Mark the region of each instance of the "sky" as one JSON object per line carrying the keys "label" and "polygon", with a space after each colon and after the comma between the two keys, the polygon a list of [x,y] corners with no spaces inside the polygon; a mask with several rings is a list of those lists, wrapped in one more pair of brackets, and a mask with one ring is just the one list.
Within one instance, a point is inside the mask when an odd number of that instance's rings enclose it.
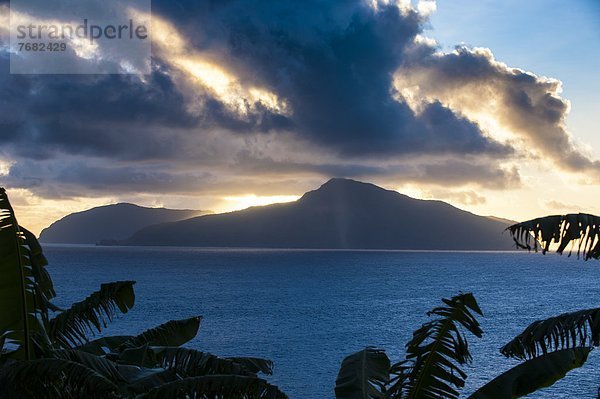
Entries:
{"label": "sky", "polygon": [[[7,38],[8,4],[0,0],[0,184],[6,187],[21,224],[37,232],[64,215],[95,206],[126,201],[148,206],[226,211],[294,199],[334,177],[345,177],[377,184],[418,198],[443,200],[474,213],[523,220],[551,213],[600,212],[600,136],[596,133],[600,122],[600,4],[596,1],[469,1],[465,0],[411,1],[349,0],[345,1],[281,0],[276,2],[235,0],[193,2],[165,0],[152,2],[152,61],[150,74],[108,75],[10,75],[8,61],[12,51]],[[94,58],[73,62],[96,62]]]}

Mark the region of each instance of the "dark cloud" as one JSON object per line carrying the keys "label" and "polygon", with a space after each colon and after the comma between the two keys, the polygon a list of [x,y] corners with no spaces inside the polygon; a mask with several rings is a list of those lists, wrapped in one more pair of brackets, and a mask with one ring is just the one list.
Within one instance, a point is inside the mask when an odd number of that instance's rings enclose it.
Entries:
{"label": "dark cloud", "polygon": [[[371,180],[384,179],[440,185],[474,185],[495,189],[519,186],[519,171],[501,165],[516,155],[511,145],[499,143],[483,132],[477,123],[444,99],[446,94],[475,84],[487,93],[498,89],[501,94],[500,118],[529,137],[534,144],[575,168],[592,162],[575,150],[562,128],[566,108],[564,101],[553,95],[555,83],[496,64],[488,56],[466,50],[438,57],[430,45],[415,46],[415,39],[422,31],[426,19],[414,11],[400,12],[396,6],[380,4],[377,11],[362,1],[253,1],[239,0],[191,2],[162,0],[153,2],[153,14],[172,24],[189,43],[186,52],[210,55],[212,62],[225,66],[244,87],[257,87],[274,93],[290,107],[286,113],[240,98],[247,112],[238,112],[212,91],[185,75],[167,49],[156,51],[150,76],[114,75],[48,76],[9,75],[7,54],[0,51],[0,154],[15,162],[5,180],[15,187],[25,187],[44,196],[58,196],[64,193],[141,192],[197,193],[249,187],[264,193],[283,187],[283,182],[300,187],[297,181],[331,176],[358,177]],[[432,76],[422,87],[429,99],[418,110],[397,96],[394,77],[405,72],[409,78]],[[251,140],[269,144],[258,154],[248,150]],[[269,175],[277,184],[260,183],[252,174]]]}
{"label": "dark cloud", "polygon": [[[7,106],[0,109],[0,122],[6,129],[2,129],[3,147],[11,147],[10,152],[19,157],[32,158],[46,158],[57,157],[61,154],[101,156],[111,159],[176,159],[184,143],[176,132],[212,124],[207,115],[202,118],[189,112],[184,97],[175,87],[167,70],[157,65],[151,75],[140,77],[133,75],[70,75],[66,76],[46,75],[8,75],[8,61],[4,60],[0,77],[0,97]],[[209,97],[210,117],[219,118],[221,106]]]}
{"label": "dark cloud", "polygon": [[288,160],[275,160],[269,157],[255,157],[243,150],[237,157],[237,163],[238,169],[234,172],[239,175],[275,175],[284,173],[295,174],[310,172],[323,176],[336,176],[350,178],[355,178],[375,181],[379,179],[386,181],[393,178],[397,182],[423,183],[450,187],[473,184],[490,189],[499,189],[518,188],[521,184],[521,176],[516,168],[507,169],[498,166],[493,162],[475,159],[469,159],[457,160],[453,159],[439,160],[414,160],[409,163],[349,163],[341,161],[328,163],[320,162],[296,162]]}
{"label": "dark cloud", "polygon": [[515,168],[508,170],[501,168],[480,163],[475,163],[456,160],[452,160],[443,163],[427,165],[424,167],[420,181],[441,184],[449,186],[464,184],[468,182],[473,182],[485,187],[493,189],[499,189],[514,188],[519,186],[521,182],[518,170]]}
{"label": "dark cloud", "polygon": [[273,178],[268,181],[256,176],[236,175],[232,176],[206,172],[179,171],[170,169],[168,165],[145,165],[107,164],[100,161],[74,160],[69,162],[61,163],[42,161],[32,161],[28,163],[19,163],[12,167],[8,175],[2,177],[2,185],[25,188],[35,194],[45,198],[60,199],[83,196],[93,196],[129,195],[143,193],[154,194],[157,198],[166,193],[177,195],[214,195],[221,196],[249,194],[264,195],[293,194],[300,190],[311,188],[311,184],[288,178]]}
{"label": "dark cloud", "polygon": [[[368,165],[357,163],[329,162],[301,162],[277,160],[266,157],[258,158],[242,150],[234,164],[216,164],[209,168],[186,169],[172,164],[118,162],[106,163],[102,159],[78,158],[57,162],[53,160],[33,160],[16,163],[7,175],[2,177],[2,185],[24,188],[42,197],[58,199],[81,196],[108,196],[116,193],[120,195],[146,193],[153,193],[157,196],[167,193],[174,195],[216,195],[225,196],[249,194],[265,195],[297,194],[320,185],[328,176],[336,176],[361,179],[392,187],[412,183],[444,188],[443,192],[466,185],[475,185],[493,190],[519,187],[521,181],[517,171],[500,168],[491,163],[487,163],[476,160],[462,160],[416,161],[410,164],[396,164]],[[475,200],[475,197],[455,196],[450,199]]]}
{"label": "dark cloud", "polygon": [[388,173],[386,166],[354,163],[348,163],[343,161],[333,162],[323,162],[295,161],[287,159],[283,160],[276,160],[268,156],[256,157],[246,150],[242,150],[236,155],[234,167],[237,168],[236,173],[242,175],[267,175],[307,173],[312,173],[327,176],[356,177],[354,178],[380,175]]}
{"label": "dark cloud", "polygon": [[393,99],[390,91],[392,74],[402,59],[404,49],[421,30],[422,18],[414,12],[403,14],[394,6],[383,6],[376,12],[360,2],[302,2],[291,1],[267,2],[228,1],[195,3],[181,2],[157,2],[154,11],[170,17],[175,26],[187,32],[185,37],[200,48],[218,49],[224,62],[248,84],[258,84],[271,90],[291,104],[292,117],[276,114],[259,106],[243,118],[231,112],[216,98],[198,88],[194,89],[194,100],[202,105],[198,112],[191,113],[184,97],[173,84],[169,59],[156,59],[153,73],[146,79],[124,75],[15,77],[4,72],[0,91],[21,113],[14,114],[9,107],[0,117],[5,123],[7,138],[14,140],[20,156],[40,157],[45,152],[100,155],[105,157],[150,159],[175,156],[177,139],[164,133],[164,127],[192,128],[200,136],[202,129],[218,128],[246,134],[276,130],[290,130],[306,141],[328,146],[335,151],[356,155],[375,153],[400,154],[431,153],[481,153],[506,154],[509,150],[483,136],[476,125],[456,115],[438,103],[430,105],[424,114],[415,115],[408,106]]}
{"label": "dark cloud", "polygon": [[[199,11],[204,17],[187,32],[190,37],[206,37],[201,46],[219,48],[225,62],[247,81],[258,84],[271,90],[289,102],[292,110],[293,130],[304,139],[349,155],[380,154],[396,155],[424,153],[486,153],[503,156],[511,150],[482,135],[477,125],[455,114],[440,103],[429,104],[424,112],[417,115],[404,103],[396,101],[392,95],[392,77],[405,56],[405,50],[422,30],[423,18],[415,12],[401,13],[395,5],[381,5],[376,11],[363,2],[311,1],[301,2],[287,0],[278,2],[256,1],[251,6],[245,1],[231,1],[206,5]],[[173,12],[178,15],[181,8],[180,2]],[[242,130],[246,131],[248,127],[242,124]]]}
{"label": "dark cloud", "polygon": [[52,192],[46,191],[48,187],[83,187],[91,191],[110,193],[112,189],[121,192],[135,192],[147,190],[153,187],[157,191],[181,191],[186,187],[195,187],[194,181],[202,176],[178,175],[159,170],[153,167],[133,167],[124,165],[116,166],[96,164],[92,165],[86,161],[76,161],[62,164],[50,163],[35,163],[31,165],[17,165],[11,169],[7,179],[8,183],[12,179],[20,181],[23,186],[35,192],[42,192],[47,196]]}

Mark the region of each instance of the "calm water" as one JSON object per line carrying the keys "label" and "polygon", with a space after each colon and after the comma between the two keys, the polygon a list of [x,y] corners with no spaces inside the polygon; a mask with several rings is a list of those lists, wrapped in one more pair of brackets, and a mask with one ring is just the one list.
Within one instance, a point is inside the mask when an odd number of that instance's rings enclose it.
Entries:
{"label": "calm water", "polygon": [[[469,375],[465,394],[515,363],[504,358],[497,352],[501,346],[535,319],[579,309],[600,306],[600,263],[578,261],[574,258],[517,253],[453,253],[325,251],[231,250],[47,246],[46,252],[50,262],[49,270],[59,293],[56,303],[63,306],[83,298],[103,282],[128,279],[136,280],[136,305],[132,311],[115,322],[106,332],[113,334],[133,334],[173,318],[204,315],[199,336],[187,346],[225,356],[261,356],[275,361],[275,373],[269,380],[287,392],[291,398],[333,398],[333,388],[339,365],[344,356],[369,345],[385,348],[392,361],[400,360],[404,345],[413,330],[427,320],[424,312],[439,304],[440,297],[449,297],[462,290],[474,292],[486,316],[480,320],[485,331],[483,340],[470,339],[475,364],[467,369]],[[595,397],[600,374],[600,355],[594,351],[583,368],[573,371],[562,381],[532,397],[538,398]]]}

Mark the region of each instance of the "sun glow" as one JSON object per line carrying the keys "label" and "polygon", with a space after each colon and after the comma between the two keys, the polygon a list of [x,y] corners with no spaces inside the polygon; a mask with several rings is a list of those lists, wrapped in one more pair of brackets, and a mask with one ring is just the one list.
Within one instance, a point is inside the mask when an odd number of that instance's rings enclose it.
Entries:
{"label": "sun glow", "polygon": [[215,210],[220,213],[244,209],[254,206],[262,206],[277,203],[283,203],[295,201],[301,196],[287,195],[263,196],[259,196],[252,194],[249,195],[239,196],[232,196],[224,197],[222,205]]}
{"label": "sun glow", "polygon": [[[492,89],[478,88],[489,92],[474,95],[472,92],[456,90],[441,96],[437,96],[424,92],[418,82],[425,77],[415,73],[418,78],[412,77],[412,79],[405,74],[396,73],[394,77],[395,100],[406,102],[413,112],[418,115],[423,112],[426,106],[434,101],[438,101],[443,105],[459,115],[463,115],[480,126],[484,134],[502,143],[510,141],[513,146],[519,146],[515,139],[517,135],[508,128],[504,126],[498,116],[502,106]],[[481,97],[486,97],[485,107],[481,106]]]}
{"label": "sun glow", "polygon": [[204,86],[212,90],[215,94],[224,99],[228,97],[235,81],[234,77],[215,65],[198,58],[188,57],[181,57],[173,60],[177,66],[186,71],[196,79]]}
{"label": "sun glow", "polygon": [[269,90],[243,82],[241,78],[223,66],[216,55],[208,52],[195,50],[179,32],[168,22],[153,15],[151,32],[152,42],[156,50],[163,55],[163,59],[169,62],[184,74],[186,85],[190,83],[201,87],[207,90],[230,109],[242,117],[247,115],[259,105],[273,112],[284,115],[289,115],[291,110],[287,102]]}
{"label": "sun glow", "polygon": [[52,222],[72,213],[89,209],[94,207],[118,202],[115,198],[107,197],[90,198],[78,197],[67,199],[46,199],[39,196],[27,189],[12,188],[7,190],[10,198],[11,203],[15,210],[20,225],[25,227],[37,235]]}
{"label": "sun glow", "polygon": [[11,167],[13,163],[5,160],[0,159],[0,176],[5,176],[9,174],[10,170]]}

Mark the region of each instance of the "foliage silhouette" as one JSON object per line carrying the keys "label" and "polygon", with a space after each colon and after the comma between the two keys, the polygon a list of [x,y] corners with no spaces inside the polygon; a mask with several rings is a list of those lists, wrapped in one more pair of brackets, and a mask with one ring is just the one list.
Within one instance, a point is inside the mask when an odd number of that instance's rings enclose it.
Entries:
{"label": "foliage silhouette", "polygon": [[[433,309],[427,315],[437,317],[424,324],[413,333],[413,337],[406,345],[407,350],[405,359],[389,366],[390,362],[383,350],[370,347],[344,358],[339,372],[335,391],[337,399],[372,399],[376,398],[405,399],[451,399],[458,398],[467,377],[461,366],[470,363],[472,358],[468,346],[466,333],[480,338],[483,333],[475,316],[483,315],[473,295],[467,293],[455,296],[450,299],[442,299],[444,305]],[[567,372],[584,364],[592,348],[586,345],[539,353],[495,378],[469,396],[469,399],[501,399],[518,398],[552,384],[565,376]],[[588,340],[579,342],[587,345]],[[372,360],[375,355],[378,361]]]}
{"label": "foliage silhouette", "polygon": [[[593,347],[600,346],[600,307],[568,313],[533,322],[520,334],[500,349],[501,353],[507,357],[517,358],[525,361],[497,377],[471,395],[473,399],[517,398],[554,383],[572,369],[583,365]],[[389,370],[375,370],[380,375],[387,373],[394,376],[387,381],[379,381],[377,392],[364,389],[369,380],[360,380],[353,391],[336,391],[338,399],[353,398],[403,398],[416,397],[414,387],[422,388],[422,398],[454,398],[458,396],[457,388],[463,387],[466,374],[456,366],[470,360],[466,343],[458,340],[461,336],[456,332],[456,340],[444,340],[445,345],[435,346],[435,338],[421,351],[410,350],[415,346],[415,336],[422,336],[424,331],[431,327],[429,322],[416,331],[412,341],[407,344],[407,359],[391,366]],[[515,224],[507,228],[518,248],[547,253],[555,243],[557,253],[563,254],[570,243],[569,257],[576,247],[577,258],[581,256],[586,260],[600,258],[600,216],[581,214],[572,214],[547,216]],[[436,363],[428,359],[434,355],[440,367],[431,367],[419,376],[414,375],[414,361]],[[370,365],[364,360],[361,364],[352,364],[355,368],[369,375]],[[352,371],[344,360],[339,375],[346,375]],[[378,356],[386,356],[383,351],[377,349]],[[447,309],[444,313],[449,316]]]}
{"label": "foliage silhouette", "polygon": [[577,256],[583,256],[584,260],[600,258],[600,217],[593,215],[580,213],[578,214],[556,215],[546,216],[515,224],[507,228],[518,248],[537,251],[541,249],[544,254],[549,250],[552,243],[558,244],[556,252],[562,254],[569,244],[573,244],[569,252],[569,257],[577,245]]}
{"label": "foliage silhouette", "polygon": [[5,190],[0,187],[0,305],[0,399],[123,398],[217,398],[278,399],[288,397],[276,387],[256,375],[260,372],[270,375],[273,363],[259,358],[222,358],[206,353],[178,347],[195,337],[200,326],[201,317],[197,316],[182,320],[173,320],[134,336],[119,336],[91,339],[100,332],[120,313],[126,313],[134,306],[134,281],[122,281],[100,285],[100,289],[66,310],[59,309],[50,302],[55,296],[52,280],[45,268],[47,261],[35,236],[19,225]]}

